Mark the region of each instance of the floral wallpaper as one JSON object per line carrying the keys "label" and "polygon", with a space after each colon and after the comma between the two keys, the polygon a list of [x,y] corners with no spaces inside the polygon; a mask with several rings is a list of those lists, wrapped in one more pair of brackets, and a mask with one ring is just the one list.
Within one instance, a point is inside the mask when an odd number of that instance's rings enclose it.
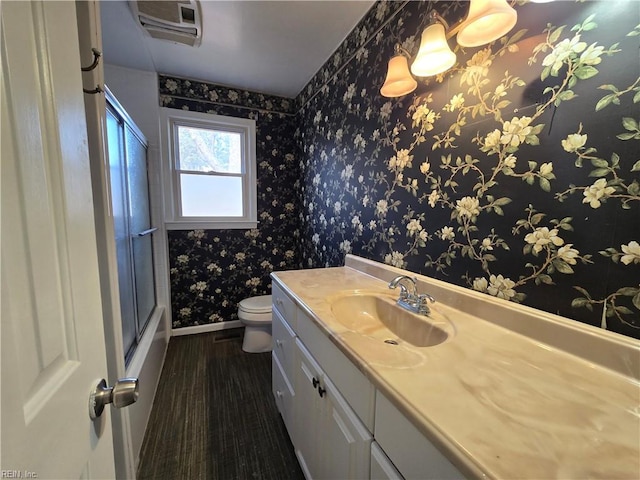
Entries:
{"label": "floral wallpaper", "polygon": [[414,55],[433,8],[452,25],[465,16],[469,4],[463,1],[377,2],[295,100],[287,99],[174,77],[159,76],[162,106],[253,118],[258,121],[259,228],[254,230],[169,231],[174,328],[236,319],[237,302],[249,296],[270,293],[269,273],[273,270],[343,265],[345,253],[353,253],[640,339],[640,61],[640,10],[634,1],[568,1],[538,4],[518,0],[518,25],[504,37],[485,47],[463,49],[450,39],[458,63],[443,75],[418,79],[418,90],[404,97],[387,99],[378,94],[396,43]]}
{"label": "floral wallpaper", "polygon": [[640,10],[637,3],[630,1],[576,1],[539,4],[517,1],[518,23],[506,36],[485,47],[463,49],[450,39],[458,58],[455,67],[435,77],[418,79],[418,90],[401,98],[383,98],[379,92],[396,42],[414,55],[431,8],[453,24],[466,14],[467,1],[411,2],[378,2],[299,96],[296,136],[301,151],[300,224],[304,267],[341,266],[345,253],[353,253],[627,335],[640,339],[640,63]]}
{"label": "floral wallpaper", "polygon": [[256,119],[256,137],[258,209],[259,228],[247,230],[174,230],[168,232],[172,313],[173,329],[237,319],[237,303],[243,299],[255,295],[271,294],[270,271],[300,268],[298,196],[300,178],[298,149],[294,138],[296,118],[293,112],[295,100],[231,89],[203,82],[159,75],[160,101],[162,106],[208,113]]}

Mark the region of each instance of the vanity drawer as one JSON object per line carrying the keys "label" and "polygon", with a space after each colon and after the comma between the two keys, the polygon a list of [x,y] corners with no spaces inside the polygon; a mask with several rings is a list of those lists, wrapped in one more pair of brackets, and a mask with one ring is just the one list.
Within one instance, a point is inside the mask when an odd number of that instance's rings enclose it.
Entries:
{"label": "vanity drawer", "polygon": [[295,331],[297,327],[296,315],[297,309],[296,305],[291,298],[287,295],[283,289],[274,282],[272,284],[272,296],[273,312],[278,311],[281,315],[291,327]]}
{"label": "vanity drawer", "polygon": [[296,333],[302,342],[322,368],[360,419],[371,433],[373,430],[373,426],[375,395],[375,389],[373,385],[364,375],[339,349],[304,312],[298,309],[298,326]]}
{"label": "vanity drawer", "polygon": [[291,438],[293,431],[293,404],[295,395],[291,385],[283,373],[281,366],[276,356],[272,354],[272,390],[276,405],[282,417]]}
{"label": "vanity drawer", "polygon": [[375,417],[375,439],[404,478],[419,478],[427,480],[457,480],[466,478],[465,477],[392,403],[377,390],[376,394]]}
{"label": "vanity drawer", "polygon": [[286,377],[291,381],[293,378],[293,374],[295,367],[295,334],[291,328],[276,309],[274,309],[272,319],[273,355],[277,356]]}

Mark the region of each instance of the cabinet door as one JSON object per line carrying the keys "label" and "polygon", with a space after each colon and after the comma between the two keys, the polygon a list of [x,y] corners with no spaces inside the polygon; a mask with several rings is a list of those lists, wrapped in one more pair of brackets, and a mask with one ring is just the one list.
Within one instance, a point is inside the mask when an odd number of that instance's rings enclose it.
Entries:
{"label": "cabinet door", "polygon": [[323,415],[321,398],[318,393],[317,387],[321,378],[321,370],[319,366],[314,360],[300,341],[296,338],[297,360],[295,378],[295,388],[296,394],[294,406],[294,428],[295,432],[291,437],[296,439],[295,448],[296,455],[307,479],[315,479],[320,478],[321,461],[320,457],[321,449],[321,427]]}
{"label": "cabinet door", "polygon": [[368,479],[370,470],[370,448],[372,437],[370,433],[328,378],[323,378],[321,387],[325,389],[322,398],[324,416],[321,431],[322,441],[321,450],[322,454],[320,479]]}
{"label": "cabinet door", "polygon": [[320,479],[369,479],[370,463],[370,446],[372,438],[370,433],[300,341],[296,339],[298,355],[298,367],[296,381],[296,400],[294,410],[296,414],[296,453],[307,478]]}
{"label": "cabinet door", "polygon": [[402,476],[395,467],[377,443],[374,440],[371,445],[371,465],[370,480],[403,480]]}
{"label": "cabinet door", "polygon": [[293,413],[294,393],[289,381],[284,373],[277,356],[272,354],[272,390],[277,407],[282,417],[292,442],[295,444],[295,440],[293,435]]}

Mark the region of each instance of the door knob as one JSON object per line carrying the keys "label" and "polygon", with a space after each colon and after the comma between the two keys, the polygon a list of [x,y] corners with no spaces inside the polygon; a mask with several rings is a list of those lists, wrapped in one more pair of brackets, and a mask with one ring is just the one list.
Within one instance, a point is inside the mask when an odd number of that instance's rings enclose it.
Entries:
{"label": "door knob", "polygon": [[139,395],[139,387],[137,378],[123,378],[116,381],[114,387],[108,387],[105,379],[100,380],[95,389],[91,392],[89,402],[89,414],[92,421],[101,415],[106,405],[111,403],[117,408],[121,408],[136,402]]}

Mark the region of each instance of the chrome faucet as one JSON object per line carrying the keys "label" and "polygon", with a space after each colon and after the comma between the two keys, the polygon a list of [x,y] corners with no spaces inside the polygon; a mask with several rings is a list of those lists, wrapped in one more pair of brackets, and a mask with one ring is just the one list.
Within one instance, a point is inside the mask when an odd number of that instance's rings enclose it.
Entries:
{"label": "chrome faucet", "polygon": [[[400,295],[400,299],[406,300],[411,296],[415,296],[417,292],[416,284],[417,278],[413,277],[413,278],[406,275],[399,275],[392,280],[389,284],[389,289],[395,289],[398,285],[401,290]],[[410,294],[406,286],[401,282],[407,281],[412,291]]]}
{"label": "chrome faucet", "polygon": [[399,275],[392,280],[389,284],[389,289],[394,289],[399,286],[400,288],[400,295],[396,303],[401,307],[409,311],[422,315],[427,315],[431,313],[428,305],[428,301],[435,302],[434,297],[428,294],[417,294],[417,278],[404,275]]}

